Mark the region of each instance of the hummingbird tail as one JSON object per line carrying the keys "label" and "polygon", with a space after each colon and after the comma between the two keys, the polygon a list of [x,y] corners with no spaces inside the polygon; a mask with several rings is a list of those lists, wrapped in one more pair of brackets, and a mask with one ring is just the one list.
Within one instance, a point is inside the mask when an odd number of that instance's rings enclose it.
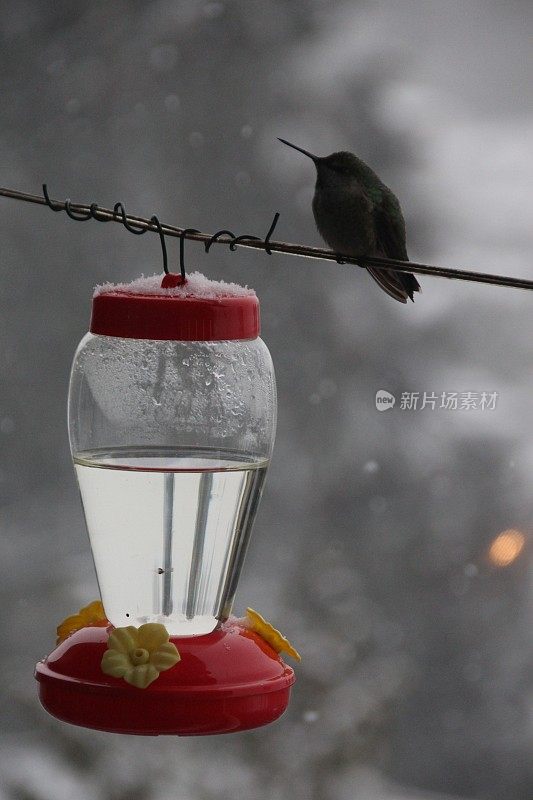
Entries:
{"label": "hummingbird tail", "polygon": [[371,276],[386,293],[394,299],[402,303],[407,303],[408,295],[404,286],[398,277],[398,273],[390,270],[375,269],[367,266],[367,270]]}
{"label": "hummingbird tail", "polygon": [[396,273],[402,282],[408,295],[412,302],[414,302],[414,292],[421,292],[421,288],[419,282],[413,274],[409,273]]}
{"label": "hummingbird tail", "polygon": [[414,302],[414,292],[420,291],[420,285],[412,273],[401,273],[391,270],[376,269],[368,266],[367,270],[371,276],[386,293],[394,299],[404,304],[407,303],[408,298]]}

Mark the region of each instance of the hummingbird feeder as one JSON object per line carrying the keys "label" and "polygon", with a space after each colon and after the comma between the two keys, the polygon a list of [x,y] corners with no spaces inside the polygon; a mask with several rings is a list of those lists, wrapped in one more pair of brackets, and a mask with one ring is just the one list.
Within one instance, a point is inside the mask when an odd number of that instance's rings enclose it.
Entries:
{"label": "hummingbird feeder", "polygon": [[295,673],[279,656],[282,649],[299,658],[286,639],[250,609],[245,620],[231,616],[233,602],[273,446],[276,421],[276,389],[271,357],[259,334],[259,302],[253,290],[209,280],[196,273],[185,278],[169,275],[143,278],[126,285],[105,285],[94,292],[90,332],[83,338],[74,357],[69,390],[69,435],[102,601],[95,601],[58,627],[58,647],[35,668],[42,705],[54,716],[72,724],[118,733],[197,735],[238,731],[264,725],[278,718],[286,708]]}

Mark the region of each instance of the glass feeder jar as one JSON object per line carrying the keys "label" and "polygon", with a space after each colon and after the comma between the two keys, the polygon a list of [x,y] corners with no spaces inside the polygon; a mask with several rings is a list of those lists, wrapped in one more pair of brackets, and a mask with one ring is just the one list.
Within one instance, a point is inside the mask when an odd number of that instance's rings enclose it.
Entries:
{"label": "glass feeder jar", "polygon": [[70,443],[105,613],[113,626],[140,625],[147,622],[161,622],[172,636],[206,635],[229,617],[273,446],[276,421],[276,393],[273,366],[267,347],[259,337],[259,304],[254,291],[193,275],[182,285],[161,288],[161,278],[142,279],[125,286],[102,286],[95,292],[90,332],[83,338],[75,354],[69,389],[69,431]]}

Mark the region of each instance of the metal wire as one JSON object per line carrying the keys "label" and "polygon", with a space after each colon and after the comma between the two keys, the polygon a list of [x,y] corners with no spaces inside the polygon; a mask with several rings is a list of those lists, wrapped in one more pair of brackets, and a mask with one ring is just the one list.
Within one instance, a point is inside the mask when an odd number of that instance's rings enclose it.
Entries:
{"label": "metal wire", "polygon": [[[184,244],[185,239],[204,243],[208,253],[212,244],[228,245],[233,250],[237,247],[266,251],[270,256],[274,252],[313,259],[343,263],[365,268],[370,266],[379,269],[393,269],[422,275],[532,290],[533,280],[426,264],[374,257],[367,257],[356,259],[326,249],[270,240],[280,215],[276,213],[265,239],[248,235],[232,236],[230,231],[222,230],[213,235],[201,232],[191,228],[184,229],[159,222],[155,216],[150,219],[126,214],[124,206],[118,202],[112,210],[100,207],[94,203],[89,205],[70,201],[61,202],[50,199],[45,185],[43,189],[43,196],[33,195],[8,188],[0,187],[0,196],[41,205],[46,205],[55,212],[64,211],[75,221],[85,221],[92,218],[100,222],[114,221],[123,224],[130,233],[140,234],[149,231],[158,233],[163,248],[165,236],[180,238],[180,268],[183,279],[185,277]],[[166,247],[164,253],[164,263],[166,254]]]}

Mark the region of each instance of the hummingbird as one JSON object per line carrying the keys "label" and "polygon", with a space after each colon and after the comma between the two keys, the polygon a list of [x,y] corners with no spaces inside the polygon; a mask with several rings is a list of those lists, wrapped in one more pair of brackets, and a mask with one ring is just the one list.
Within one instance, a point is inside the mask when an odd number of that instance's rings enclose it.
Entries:
{"label": "hummingbird", "polygon": [[[323,157],[317,156],[281,138],[281,142],[297,150],[313,160],[317,173],[314,197],[312,203],[314,217],[319,232],[329,247],[337,253],[355,258],[373,256],[408,261],[405,224],[399,201],[393,193],[370,167],[352,153],[343,151]],[[409,298],[414,302],[414,292],[420,291],[420,285],[413,274],[386,269],[365,268],[387,294],[405,304]]]}

